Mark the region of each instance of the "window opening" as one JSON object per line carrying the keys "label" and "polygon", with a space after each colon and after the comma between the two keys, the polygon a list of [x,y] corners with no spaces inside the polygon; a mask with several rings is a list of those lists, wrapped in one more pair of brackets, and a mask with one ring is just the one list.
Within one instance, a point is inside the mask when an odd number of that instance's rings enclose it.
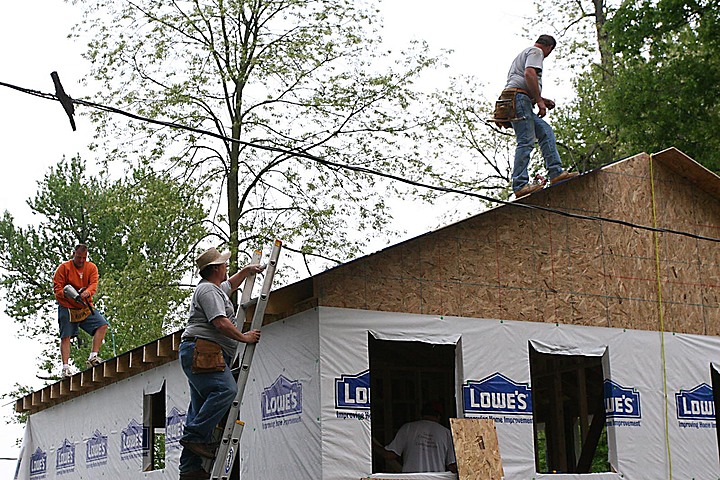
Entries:
{"label": "window opening", "polygon": [[143,434],[144,438],[143,453],[143,471],[161,470],[165,468],[166,413],[165,390],[165,384],[163,383],[161,389],[154,393],[145,393],[143,401]]}
{"label": "window opening", "polygon": [[398,465],[386,462],[382,455],[383,448],[392,441],[399,428],[404,424],[421,418],[421,411],[424,401],[437,401],[442,405],[444,413],[440,423],[449,429],[449,418],[456,417],[455,382],[455,345],[425,343],[416,341],[395,341],[377,340],[369,333],[369,362],[371,390],[371,433],[373,446],[372,463],[372,472],[399,472]]}
{"label": "window opening", "polygon": [[530,344],[530,366],[533,406],[535,457],[535,465],[537,473],[598,473],[611,471],[608,459],[608,447],[605,416],[602,357],[596,356],[564,355],[540,353]]}

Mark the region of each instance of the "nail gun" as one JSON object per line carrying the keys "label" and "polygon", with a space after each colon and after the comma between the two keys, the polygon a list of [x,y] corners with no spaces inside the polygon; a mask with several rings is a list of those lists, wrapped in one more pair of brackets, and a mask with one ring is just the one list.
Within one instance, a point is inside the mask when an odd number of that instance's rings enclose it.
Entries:
{"label": "nail gun", "polygon": [[92,314],[94,311],[93,307],[87,302],[85,300],[80,294],[86,289],[82,288],[78,292],[72,285],[68,284],[63,287],[63,292],[66,298],[70,298],[76,302],[89,308]]}

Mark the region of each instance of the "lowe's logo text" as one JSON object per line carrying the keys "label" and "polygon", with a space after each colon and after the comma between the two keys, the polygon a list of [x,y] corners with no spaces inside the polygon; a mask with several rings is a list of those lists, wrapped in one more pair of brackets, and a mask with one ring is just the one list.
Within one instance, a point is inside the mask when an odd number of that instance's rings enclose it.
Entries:
{"label": "lowe's logo text", "polygon": [[87,441],[86,450],[86,464],[89,466],[103,464],[107,461],[108,453],[107,443],[109,437],[102,435],[97,429],[91,438]]}
{"label": "lowe's logo text", "polygon": [[30,468],[30,476],[34,478],[37,477],[41,477],[45,475],[47,471],[47,454],[38,447],[36,451],[31,455]]}
{"label": "lowe's logo text", "polygon": [[532,414],[532,400],[530,388],[525,384],[516,383],[498,372],[478,381],[469,380],[463,387],[463,393],[464,409],[466,413],[481,414],[496,414],[527,415]]}
{"label": "lowe's logo text", "polygon": [[370,386],[369,369],[356,375],[343,375],[339,378],[335,378],[335,407],[338,409],[363,410],[370,410]]}
{"label": "lowe's logo text", "polygon": [[270,387],[264,388],[261,399],[262,405],[262,419],[265,420],[293,415],[297,415],[302,413],[302,384],[298,381],[291,381],[281,374]]}
{"label": "lowe's logo text", "polygon": [[675,394],[677,409],[677,415],[678,419],[689,420],[704,420],[715,421],[715,408],[712,389],[709,385],[704,383],[690,390],[681,390]]}
{"label": "lowe's logo text", "polygon": [[135,420],[133,418],[128,425],[129,426],[121,431],[121,456],[132,456],[141,455],[143,450],[145,449],[145,442],[144,427]]}
{"label": "lowe's logo text", "polygon": [[169,417],[166,417],[166,444],[178,444],[184,432],[184,427],[186,418],[186,414],[180,412],[176,407],[172,407]]}
{"label": "lowe's logo text", "polygon": [[606,418],[632,418],[641,419],[641,414],[640,393],[633,388],[624,387],[608,379],[604,380],[604,395]]}
{"label": "lowe's logo text", "polygon": [[57,449],[56,456],[56,470],[59,472],[65,472],[74,469],[75,463],[75,445],[65,438],[62,445]]}

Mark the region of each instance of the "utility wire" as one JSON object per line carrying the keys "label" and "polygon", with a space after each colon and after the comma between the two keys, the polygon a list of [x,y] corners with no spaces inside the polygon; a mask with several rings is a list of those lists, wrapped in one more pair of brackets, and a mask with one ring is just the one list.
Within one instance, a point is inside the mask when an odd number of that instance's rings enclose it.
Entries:
{"label": "utility wire", "polygon": [[[498,199],[470,191],[435,185],[431,185],[409,179],[396,175],[368,168],[331,161],[309,153],[304,149],[290,149],[264,145],[232,138],[213,132],[172,122],[153,119],[125,111],[117,108],[99,104],[85,100],[71,99],[72,103],[85,106],[104,111],[121,115],[144,122],[188,131],[249,147],[263,150],[307,159],[328,167],[343,169],[385,178],[416,187],[481,199],[488,202],[550,213],[577,219],[610,223],[653,232],[679,235],[695,239],[720,243],[720,238],[710,237],[683,231],[638,224],[622,220],[598,216],[580,214],[543,206]],[[58,96],[17,86],[0,81],[0,85],[28,94],[51,100],[61,101]]]}

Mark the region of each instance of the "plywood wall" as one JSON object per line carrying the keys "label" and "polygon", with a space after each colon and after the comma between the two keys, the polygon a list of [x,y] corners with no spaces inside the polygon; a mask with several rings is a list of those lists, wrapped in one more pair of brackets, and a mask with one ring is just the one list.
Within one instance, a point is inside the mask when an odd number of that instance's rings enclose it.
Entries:
{"label": "plywood wall", "polygon": [[[570,218],[536,210],[503,206],[326,272],[315,279],[318,305],[375,310],[653,330],[661,330],[660,304],[664,331],[716,335],[720,335],[720,244],[667,233],[654,234],[649,231],[611,223]],[[712,189],[698,188],[698,179],[692,176],[698,165],[674,150],[653,158],[653,183],[650,177],[650,155],[641,154],[532,195],[520,201],[589,216],[599,216],[644,225],[653,226],[652,206],[654,193],[658,227],[720,238],[720,198],[717,194],[717,178],[702,171],[704,181],[715,180]]]}

